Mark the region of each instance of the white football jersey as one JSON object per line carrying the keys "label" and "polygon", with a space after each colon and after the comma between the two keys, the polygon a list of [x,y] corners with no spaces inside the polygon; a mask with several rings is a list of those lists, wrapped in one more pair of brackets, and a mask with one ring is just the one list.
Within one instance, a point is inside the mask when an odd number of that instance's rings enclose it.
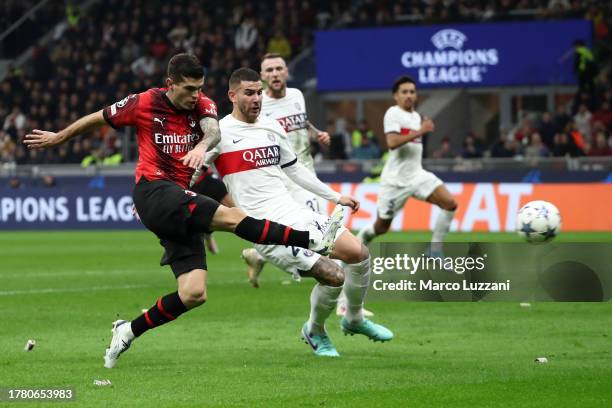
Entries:
{"label": "white football jersey", "polygon": [[282,180],[285,175],[281,167],[296,164],[297,159],[287,140],[287,134],[278,122],[261,115],[254,124],[239,121],[230,114],[219,121],[222,139],[207,155],[207,162],[214,158],[214,164],[227,187],[237,206],[244,210],[249,216],[279,220],[290,214],[299,212],[303,208],[293,200]]}
{"label": "white football jersey", "polygon": [[277,99],[269,97],[264,91],[262,104],[262,108],[260,116],[265,116],[277,120],[287,133],[289,142],[298,158],[299,162],[315,173],[314,164],[310,149],[310,138],[308,132],[306,107],[304,97],[301,91],[295,88],[287,88],[285,97]]}
{"label": "white football jersey", "polygon": [[[422,139],[419,137],[395,149],[389,151],[389,155],[382,172],[381,177],[381,182],[385,184],[404,186],[410,185],[410,178],[418,173],[422,168]],[[385,134],[390,133],[407,134],[411,131],[416,131],[421,129],[421,124],[422,120],[420,114],[415,111],[409,112],[396,105],[389,108],[384,115],[384,130]]]}

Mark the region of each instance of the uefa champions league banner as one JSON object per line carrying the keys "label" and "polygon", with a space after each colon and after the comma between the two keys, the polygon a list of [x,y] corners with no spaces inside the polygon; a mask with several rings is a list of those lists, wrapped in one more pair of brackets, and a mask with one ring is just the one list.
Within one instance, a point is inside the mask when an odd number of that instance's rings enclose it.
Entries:
{"label": "uefa champions league banner", "polygon": [[132,200],[130,188],[121,187],[109,187],[101,189],[90,189],[75,186],[60,189],[56,188],[32,188],[13,190],[5,189],[0,191],[0,230],[53,230],[76,229],[121,229],[144,228],[141,224],[136,221],[132,212]]}
{"label": "uefa champions league banner", "polygon": [[572,47],[575,40],[582,39],[589,45],[591,37],[591,22],[584,20],[466,24],[366,29],[354,29],[318,31],[315,36],[317,82],[319,91],[349,91],[390,89],[393,82],[398,76],[407,74],[413,77],[421,88],[446,87],[505,86],[574,84]]}
{"label": "uefa champions league banner", "polygon": [[[457,199],[459,206],[451,226],[451,231],[508,231],[514,231],[517,212],[525,203],[535,200],[543,200],[551,202],[559,209],[562,220],[561,231],[612,231],[612,217],[608,217],[609,205],[612,201],[612,183],[541,183],[446,183],[447,188]],[[138,229],[145,228],[133,217],[131,192],[132,180],[126,176],[125,180],[109,182],[102,188],[89,188],[87,182],[75,183],[59,182],[60,186],[51,188],[35,187],[16,189],[0,188],[0,230],[107,229]],[[345,195],[355,196],[361,203],[361,210],[355,214],[345,211],[345,223],[350,229],[358,230],[376,219],[376,204],[380,184],[342,183],[330,183],[331,187]],[[432,230],[439,210],[436,206],[410,198],[393,221],[391,228],[397,231],[425,231]]]}

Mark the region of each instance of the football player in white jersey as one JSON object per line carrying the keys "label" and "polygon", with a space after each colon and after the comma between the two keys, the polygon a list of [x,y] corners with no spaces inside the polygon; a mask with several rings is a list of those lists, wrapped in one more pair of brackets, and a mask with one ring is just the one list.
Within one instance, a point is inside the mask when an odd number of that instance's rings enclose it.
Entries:
{"label": "football player in white jersey", "polygon": [[458,203],[439,178],[432,173],[423,169],[421,162],[422,154],[422,136],[433,131],[435,127],[432,119],[424,118],[415,110],[417,99],[416,83],[410,76],[402,76],[395,81],[392,88],[393,96],[396,104],[387,110],[384,117],[384,130],[389,151],[389,156],[381,175],[381,188],[378,198],[378,212],[376,222],[362,229],[357,235],[367,246],[375,237],[388,232],[395,214],[401,210],[410,196],[437,205],[441,210],[436,221],[432,237],[431,256],[442,256],[442,243],[446,234],[449,230]]}
{"label": "football player in white jersey", "polygon": [[[359,202],[350,197],[340,195],[318,179],[312,172],[299,163],[288,141],[287,133],[277,121],[260,115],[263,87],[258,73],[248,68],[240,68],[230,76],[228,95],[233,104],[233,111],[219,122],[222,138],[218,145],[207,154],[206,163],[213,162],[237,205],[249,215],[268,214],[271,220],[283,222],[295,228],[302,226],[310,228],[314,225],[323,229],[342,218],[342,208],[338,205],[330,217],[316,213],[293,200],[283,180],[283,173],[300,186],[323,198],[351,208],[355,211],[359,208]],[[361,334],[375,341],[389,341],[393,336],[391,331],[363,317],[362,308],[369,282],[370,270],[370,258],[368,249],[344,227],[339,227],[331,256],[348,264],[344,270],[329,258],[310,251],[279,245],[267,250],[261,245],[257,245],[257,250],[278,267],[303,277],[314,277],[318,282],[311,293],[311,308],[309,320],[302,326],[302,336],[316,355],[334,357],[339,356],[325,329],[325,321],[335,306],[337,298],[343,288],[348,299],[347,315],[341,320],[341,329],[348,334]]]}
{"label": "football player in white jersey", "polygon": [[[299,162],[316,175],[314,162],[310,149],[311,141],[317,139],[321,144],[329,145],[330,135],[326,132],[316,131],[309,123],[303,94],[299,89],[286,87],[289,73],[285,60],[280,54],[268,53],[261,60],[261,77],[266,85],[261,108],[261,115],[278,121],[287,133],[289,142],[293,149]],[[320,197],[304,189],[285,177],[285,184],[291,195],[297,202],[321,214],[327,215],[327,202]],[[259,276],[266,262],[265,258],[253,248],[249,248],[242,251],[242,257],[248,265],[247,273],[250,282],[255,288],[259,287]]]}
{"label": "football player in white jersey", "polygon": [[[287,133],[289,142],[293,149],[299,162],[315,174],[314,162],[311,152],[311,141],[316,139],[320,144],[329,145],[330,141],[330,133],[319,131],[309,124],[304,96],[299,89],[286,87],[289,74],[286,62],[280,54],[270,53],[263,56],[261,63],[261,77],[267,86],[263,96],[261,115],[277,120]],[[285,177],[285,183],[293,198],[298,202],[320,214],[327,215],[327,202],[320,197],[304,189]],[[247,264],[247,272],[249,281],[255,288],[259,287],[259,278],[267,260],[254,248],[248,248],[243,250],[241,255]],[[338,301],[337,314],[343,316],[346,312],[346,297],[342,293]],[[364,308],[363,312],[367,318],[374,315],[371,311]]]}

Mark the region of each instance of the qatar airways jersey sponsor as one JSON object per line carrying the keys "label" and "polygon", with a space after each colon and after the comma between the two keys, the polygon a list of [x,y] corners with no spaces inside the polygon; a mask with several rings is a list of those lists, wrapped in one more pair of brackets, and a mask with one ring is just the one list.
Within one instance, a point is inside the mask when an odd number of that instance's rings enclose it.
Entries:
{"label": "qatar airways jersey sponsor", "polygon": [[291,197],[283,182],[284,173],[282,168],[296,163],[297,159],[287,139],[287,134],[277,121],[260,116],[255,123],[248,123],[237,120],[231,114],[219,121],[222,138],[218,145],[207,154],[207,162],[213,162],[238,207],[242,208],[248,215],[261,218],[270,218],[270,214],[274,214],[274,220],[302,209]]}
{"label": "qatar airways jersey sponsor", "polygon": [[261,115],[278,121],[288,135],[288,140],[301,163],[314,172],[314,162],[310,152],[310,141],[307,124],[308,120],[304,97],[301,91],[295,88],[287,88],[285,97],[279,98],[273,98],[264,93],[263,97]]}
{"label": "qatar airways jersey sponsor", "polygon": [[105,108],[103,112],[106,120],[112,127],[135,126],[138,140],[139,159],[136,168],[136,183],[144,176],[148,180],[163,179],[173,181],[186,188],[194,170],[182,164],[181,160],[201,139],[203,135],[199,123],[202,118],[209,117],[216,119],[217,109],[215,103],[200,92],[196,105],[192,110],[180,110],[175,107],[166,95],[166,89],[154,88],[139,94],[133,94]]}
{"label": "qatar airways jersey sponsor", "polygon": [[[419,137],[395,149],[390,150],[387,162],[386,162],[381,175],[381,182],[385,184],[404,186],[410,185],[410,178],[422,169],[422,154],[423,150],[421,137]],[[389,108],[384,115],[384,130],[385,134],[389,133],[408,134],[412,131],[417,131],[421,129],[422,117],[415,111],[409,112],[396,105]]]}

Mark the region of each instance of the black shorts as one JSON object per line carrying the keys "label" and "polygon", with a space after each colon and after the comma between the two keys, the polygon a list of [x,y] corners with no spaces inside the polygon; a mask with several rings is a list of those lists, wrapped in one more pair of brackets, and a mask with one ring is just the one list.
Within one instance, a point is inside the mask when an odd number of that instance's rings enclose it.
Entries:
{"label": "black shorts", "polygon": [[204,175],[192,186],[191,190],[197,193],[211,198],[216,201],[221,202],[228,193],[228,191],[224,183],[213,175],[210,171]]}
{"label": "black shorts", "polygon": [[170,265],[176,277],[194,269],[207,269],[205,253],[200,233],[208,231],[214,214],[220,204],[216,201],[209,198],[184,189],[176,183],[165,180],[158,180],[148,181],[143,176],[133,189],[133,201],[141,221],[149,230],[156,234],[165,250],[159,265]]}

